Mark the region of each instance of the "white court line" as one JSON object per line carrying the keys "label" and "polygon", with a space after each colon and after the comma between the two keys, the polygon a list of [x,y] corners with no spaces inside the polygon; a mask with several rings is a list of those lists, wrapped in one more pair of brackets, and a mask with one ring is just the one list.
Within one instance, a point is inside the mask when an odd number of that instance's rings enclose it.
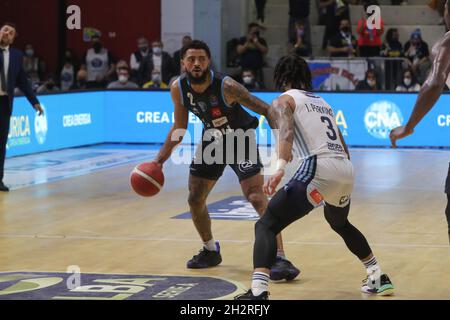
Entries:
{"label": "white court line", "polygon": [[[22,238],[45,239],[79,240],[101,240],[124,241],[160,241],[183,242],[193,242],[200,243],[199,239],[168,238],[144,237],[124,237],[102,236],[92,236],[70,235],[41,235],[19,234],[0,234],[0,238]],[[416,244],[382,243],[372,243],[369,245],[376,247],[387,247],[410,248],[450,248],[448,244],[443,245],[437,244]],[[340,246],[344,246],[344,242],[328,242],[306,241],[285,241],[284,244],[301,245],[312,245],[325,246],[329,245]],[[243,240],[221,239],[220,242],[229,243],[238,243],[253,244],[254,240]]]}

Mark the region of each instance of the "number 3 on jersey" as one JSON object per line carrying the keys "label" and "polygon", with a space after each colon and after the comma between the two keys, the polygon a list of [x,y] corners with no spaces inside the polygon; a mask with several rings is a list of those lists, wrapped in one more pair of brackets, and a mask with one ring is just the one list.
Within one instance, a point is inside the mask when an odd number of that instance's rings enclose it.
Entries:
{"label": "number 3 on jersey", "polygon": [[324,116],[322,116],[321,119],[322,122],[326,124],[329,131],[327,131],[327,135],[329,139],[333,141],[337,140],[337,135],[335,129],[334,131],[333,123],[328,117]]}

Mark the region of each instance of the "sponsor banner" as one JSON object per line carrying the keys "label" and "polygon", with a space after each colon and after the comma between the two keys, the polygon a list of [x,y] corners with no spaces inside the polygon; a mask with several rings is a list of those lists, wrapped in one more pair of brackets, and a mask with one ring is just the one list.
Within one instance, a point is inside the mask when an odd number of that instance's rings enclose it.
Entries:
{"label": "sponsor banner", "polygon": [[[259,216],[251,204],[244,197],[240,196],[233,196],[213,203],[208,205],[208,209],[211,219],[216,220],[240,220],[255,221],[259,219]],[[191,216],[190,212],[186,212],[177,216],[173,217],[173,219],[191,219]]]}
{"label": "sponsor banner", "polygon": [[[116,143],[163,143],[174,122],[173,106],[169,92],[129,91],[113,91],[48,95],[40,97],[46,111],[45,117],[37,117],[25,98],[16,98],[7,148],[7,157],[84,145],[107,142]],[[337,122],[348,144],[358,146],[390,146],[389,133],[391,129],[399,125],[404,125],[410,115],[417,98],[415,93],[375,93],[319,93],[332,106]],[[447,107],[450,103],[450,95],[443,93],[436,105],[416,128],[415,134],[399,142],[399,146],[438,147],[450,147],[450,113]],[[202,136],[203,125],[195,115],[190,112],[188,128],[182,143],[197,144]],[[259,119],[259,126],[256,130],[257,142],[262,145],[271,145],[275,140],[265,118],[249,111]],[[254,93],[258,97],[270,104],[279,94],[278,93]]]}
{"label": "sponsor banner", "polygon": [[104,274],[70,273],[32,272],[12,272],[10,273],[0,273],[0,300],[198,300],[229,299],[243,290],[234,283],[224,279],[211,277],[154,275]]}
{"label": "sponsor banner", "polygon": [[104,129],[103,125],[104,119],[104,97],[102,93],[81,93],[79,94],[67,94],[47,95],[39,97],[41,103],[44,108],[45,112],[43,116],[38,116],[25,98],[15,98],[14,103],[13,115],[10,120],[10,128],[7,145],[7,157],[47,151],[65,148],[100,143],[104,141]]}

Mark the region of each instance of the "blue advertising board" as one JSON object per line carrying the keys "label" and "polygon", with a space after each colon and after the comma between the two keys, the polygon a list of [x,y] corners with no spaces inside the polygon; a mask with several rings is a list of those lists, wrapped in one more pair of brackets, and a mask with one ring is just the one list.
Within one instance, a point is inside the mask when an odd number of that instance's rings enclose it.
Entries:
{"label": "blue advertising board", "polygon": [[[163,143],[173,123],[173,106],[169,92],[129,91],[103,91],[101,92],[71,93],[39,96],[47,114],[43,117],[38,117],[24,97],[16,98],[11,124],[7,153],[7,157],[65,148],[107,142],[116,143]],[[389,133],[391,129],[406,122],[411,113],[417,97],[415,93],[358,93],[319,93],[334,108],[336,120],[348,144],[355,146],[390,146]],[[450,95],[443,94],[436,105],[417,127],[415,134],[399,142],[399,146],[436,147],[450,147]],[[201,136],[202,124],[195,115],[190,113],[188,131],[184,143],[197,143]],[[257,130],[258,141],[262,144],[272,144],[268,123],[263,117],[256,115],[260,120],[260,126]],[[279,95],[276,93],[255,93],[259,98],[269,103]]]}

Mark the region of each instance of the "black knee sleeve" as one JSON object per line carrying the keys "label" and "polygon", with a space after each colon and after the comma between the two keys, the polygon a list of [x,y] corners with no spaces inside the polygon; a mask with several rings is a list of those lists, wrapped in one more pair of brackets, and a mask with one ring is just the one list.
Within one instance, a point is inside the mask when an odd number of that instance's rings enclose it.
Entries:
{"label": "black knee sleeve", "polygon": [[327,204],[324,209],[325,215],[326,220],[330,225],[332,229],[342,237],[347,246],[350,251],[354,254],[361,260],[367,258],[372,252],[372,251],[366,239],[362,233],[355,227],[350,223],[348,219],[348,215],[350,207],[350,204],[343,208],[335,207],[331,205]]}

